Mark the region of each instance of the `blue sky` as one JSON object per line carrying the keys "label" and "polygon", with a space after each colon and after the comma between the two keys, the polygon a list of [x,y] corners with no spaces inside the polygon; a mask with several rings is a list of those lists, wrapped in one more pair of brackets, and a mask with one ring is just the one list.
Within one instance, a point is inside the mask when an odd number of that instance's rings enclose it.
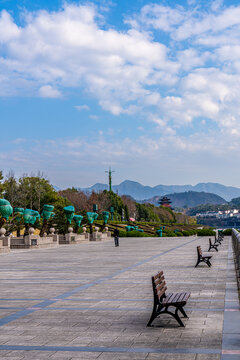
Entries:
{"label": "blue sky", "polygon": [[63,188],[69,186],[89,186],[97,182],[107,182],[105,171],[110,164],[115,171],[113,182],[116,184],[128,178],[148,185],[165,184],[192,184],[209,181],[238,186],[240,173],[239,163],[240,157],[239,137],[240,133],[240,1],[133,1],[69,1],[21,0],[17,2],[10,0],[0,0],[0,88],[1,150],[0,154],[1,168],[5,174],[11,169],[18,175],[41,171],[56,185]]}

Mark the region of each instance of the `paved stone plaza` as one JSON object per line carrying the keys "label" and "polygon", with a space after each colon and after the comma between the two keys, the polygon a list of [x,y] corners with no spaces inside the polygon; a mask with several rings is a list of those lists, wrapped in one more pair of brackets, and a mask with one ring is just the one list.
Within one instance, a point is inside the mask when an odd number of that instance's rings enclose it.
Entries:
{"label": "paved stone plaza", "polygon": [[[1,255],[0,276],[1,291],[0,300],[0,359],[30,359],[75,359],[122,360],[126,359],[211,360],[233,360],[240,359],[240,316],[231,248],[231,239],[226,237],[218,252],[212,251],[213,257],[211,269],[204,265],[194,268],[197,259],[196,246],[200,244],[204,252],[208,249],[208,238],[187,237],[183,238],[134,238],[120,239],[120,247],[115,248],[112,240],[74,245],[65,245],[58,248],[33,250],[16,250],[10,253]],[[190,319],[184,319],[185,328],[179,327],[175,319],[166,314],[153,322],[154,327],[146,328],[152,309],[152,299],[151,276],[160,270],[164,271],[169,291],[191,291],[191,296],[185,308]]]}

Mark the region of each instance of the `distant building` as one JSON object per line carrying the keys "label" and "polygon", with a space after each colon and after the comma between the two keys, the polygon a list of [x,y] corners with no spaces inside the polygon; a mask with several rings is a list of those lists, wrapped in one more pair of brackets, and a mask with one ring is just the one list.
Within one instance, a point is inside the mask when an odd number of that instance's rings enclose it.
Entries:
{"label": "distant building", "polygon": [[168,207],[168,208],[172,209],[171,205],[172,201],[166,196],[165,196],[161,197],[161,198],[158,203],[159,203],[160,206]]}

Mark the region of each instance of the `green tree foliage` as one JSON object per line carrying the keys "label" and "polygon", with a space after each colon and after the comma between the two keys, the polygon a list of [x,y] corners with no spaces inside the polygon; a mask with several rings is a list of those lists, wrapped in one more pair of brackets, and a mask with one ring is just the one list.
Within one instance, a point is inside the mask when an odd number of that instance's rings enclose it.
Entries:
{"label": "green tree foliage", "polygon": [[230,205],[234,206],[235,207],[240,208],[240,197],[236,198],[233,198],[230,203]]}
{"label": "green tree foliage", "polygon": [[125,220],[128,221],[129,221],[130,216],[128,207],[125,203],[124,208]]}
{"label": "green tree foliage", "polygon": [[107,196],[109,205],[107,210],[110,211],[110,207],[113,206],[114,208],[115,215],[117,218],[116,220],[121,219],[122,213],[122,209],[124,209],[124,205],[123,201],[120,196],[119,196],[112,191],[110,191],[104,190],[103,193],[104,194]]}
{"label": "green tree foliage", "polygon": [[3,185],[4,189],[4,198],[6,199],[10,202],[13,207],[16,207],[18,202],[19,192],[18,190],[19,186],[14,174],[13,171],[10,171],[7,175]]}
{"label": "green tree foliage", "polygon": [[3,182],[4,178],[3,173],[4,172],[0,171],[0,196],[3,197],[4,187],[4,183]]}
{"label": "green tree foliage", "polygon": [[54,205],[58,209],[71,204],[68,200],[60,196],[55,190],[48,180],[44,178],[41,174],[29,176],[28,175],[24,175],[17,180],[11,171],[7,176],[4,185],[4,197],[9,200],[13,207],[20,207],[32,209],[42,212],[41,211],[44,204]]}
{"label": "green tree foliage", "polygon": [[150,204],[142,204],[136,203],[137,213],[137,220],[140,221],[153,221],[159,222],[159,218],[157,214],[154,211],[154,205]]}

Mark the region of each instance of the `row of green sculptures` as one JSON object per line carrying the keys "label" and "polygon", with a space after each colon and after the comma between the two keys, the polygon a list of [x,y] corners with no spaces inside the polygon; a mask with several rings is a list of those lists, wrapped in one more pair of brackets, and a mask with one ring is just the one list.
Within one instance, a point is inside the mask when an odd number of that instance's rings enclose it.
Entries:
{"label": "row of green sculptures", "polygon": [[[14,217],[14,221],[16,221],[18,225],[17,228],[17,236],[20,236],[20,222],[23,220],[25,228],[24,236],[29,234],[29,228],[35,224],[38,219],[42,218],[42,226],[40,232],[40,236],[44,236],[48,228],[48,221],[55,216],[54,211],[54,206],[45,204],[42,210],[41,217],[38,211],[30,209],[18,208],[13,208],[8,200],[4,199],[0,199],[0,216],[1,214],[0,223],[0,228],[2,228],[12,214]],[[64,212],[66,219],[66,233],[68,228],[74,220],[75,224],[74,232],[77,233],[81,225],[84,216],[75,214],[75,210],[73,206],[64,206]],[[94,221],[98,219],[98,214],[95,212],[87,212],[86,214],[91,234],[93,231],[93,225]],[[103,224],[100,230],[103,230],[107,223],[109,218],[109,212],[105,211],[102,212],[103,218]]]}

